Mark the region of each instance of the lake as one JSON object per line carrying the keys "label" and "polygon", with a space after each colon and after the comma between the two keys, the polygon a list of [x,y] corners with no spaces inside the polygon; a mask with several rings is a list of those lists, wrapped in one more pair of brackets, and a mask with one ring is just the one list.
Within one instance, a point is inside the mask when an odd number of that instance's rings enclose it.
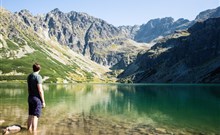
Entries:
{"label": "lake", "polygon": [[[204,85],[200,84],[196,85],[186,84],[42,84],[45,91],[46,108],[43,109],[42,116],[39,120],[38,131],[39,134],[110,134],[193,134],[220,134],[220,85]],[[8,84],[0,83],[0,120],[4,120],[4,122],[0,123],[1,129],[9,125],[18,124],[26,128],[26,121],[28,116],[27,97],[28,96],[26,84]],[[27,134],[27,131],[24,130],[18,134]]]}

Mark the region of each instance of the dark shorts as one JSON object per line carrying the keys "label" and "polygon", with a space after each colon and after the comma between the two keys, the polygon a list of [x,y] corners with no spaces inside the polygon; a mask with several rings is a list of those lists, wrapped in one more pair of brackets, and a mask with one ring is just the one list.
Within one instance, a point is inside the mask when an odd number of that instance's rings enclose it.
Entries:
{"label": "dark shorts", "polygon": [[33,115],[39,117],[40,117],[42,109],[42,104],[41,100],[37,97],[28,97],[29,112],[29,115]]}

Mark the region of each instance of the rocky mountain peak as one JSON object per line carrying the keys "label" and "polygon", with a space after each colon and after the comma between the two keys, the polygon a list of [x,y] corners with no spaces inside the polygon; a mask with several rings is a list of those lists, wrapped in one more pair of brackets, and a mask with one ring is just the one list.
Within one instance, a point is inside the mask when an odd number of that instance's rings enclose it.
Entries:
{"label": "rocky mountain peak", "polygon": [[55,8],[55,9],[46,14],[46,18],[50,17],[55,18],[57,19],[55,20],[59,20],[62,21],[60,20],[64,21],[65,16],[66,17],[65,13],[64,13],[57,8]]}
{"label": "rocky mountain peak", "polygon": [[[26,9],[24,9],[19,12],[14,14],[18,14],[16,15],[23,17],[26,21],[30,19],[30,18],[34,18],[33,17],[32,13],[28,10]],[[30,25],[30,24],[31,23],[27,24]]]}
{"label": "rocky mountain peak", "polygon": [[[83,57],[83,55],[99,64],[118,70],[124,69],[136,59],[142,58],[140,52],[145,52],[153,45],[152,41],[158,44],[151,48],[151,51],[144,55],[155,53],[155,58],[170,48],[174,48],[180,44],[184,47],[204,36],[202,39],[208,39],[207,45],[209,45],[208,41],[213,41],[209,39],[215,36],[210,36],[212,33],[204,35],[201,33],[206,33],[209,29],[209,27],[200,33],[192,34],[193,31],[200,30],[201,25],[198,24],[186,31],[181,31],[187,29],[196,22],[181,18],[175,21],[172,17],[169,17],[153,19],[140,26],[124,26],[116,27],[99,18],[96,18],[87,14],[73,11],[65,13],[56,8],[45,15],[37,16],[33,16],[27,9],[14,14],[9,12],[7,13],[3,11],[4,13],[0,19],[0,26],[3,26],[0,32],[10,40],[17,43],[13,46],[17,48],[20,44],[25,45],[33,44],[32,39],[42,38],[38,40],[40,45],[41,44],[40,40],[53,43],[62,47],[65,46]],[[209,10],[200,14],[197,18],[218,17],[220,8],[213,10]],[[205,24],[214,28],[212,25],[219,24],[208,20]],[[28,42],[22,35],[29,35],[33,34],[32,38]],[[155,64],[151,54],[148,60],[149,60]],[[172,53],[176,56],[179,55],[181,51]],[[161,56],[159,60],[164,60],[165,56]],[[194,35],[190,38],[185,38],[190,35]],[[22,30],[24,34],[18,34]],[[146,43],[138,43],[134,41],[142,42]],[[144,63],[149,65],[149,61]],[[6,42],[2,45],[6,46]],[[147,41],[151,44],[146,44]],[[19,27],[18,30],[15,26]],[[196,50],[193,47],[192,50]],[[217,54],[220,52],[214,52]],[[185,50],[187,53],[187,48]]]}
{"label": "rocky mountain peak", "polygon": [[57,14],[64,13],[57,8],[54,9],[49,12],[55,14],[59,13]]}
{"label": "rocky mountain peak", "polygon": [[181,25],[189,22],[189,20],[188,19],[180,18],[178,20],[174,22],[176,25]]}
{"label": "rocky mountain peak", "polygon": [[131,39],[135,39],[134,38],[137,32],[140,28],[140,26],[139,25],[135,25],[133,26],[119,26],[118,28],[121,32],[122,33],[127,37]]}
{"label": "rocky mountain peak", "polygon": [[30,11],[26,9],[21,10],[18,14],[25,15],[32,15]]}
{"label": "rocky mountain peak", "polygon": [[162,24],[163,25],[169,25],[173,23],[174,21],[175,20],[171,17],[164,17],[166,18],[161,18],[151,19],[151,20],[146,23],[148,24],[144,24],[140,27],[147,28],[153,28],[157,27]]}
{"label": "rocky mountain peak", "polygon": [[166,18],[161,18],[153,19],[149,21],[145,24],[141,25],[139,30],[137,32],[134,38],[135,41],[140,42],[150,42],[155,39],[161,36],[165,36],[174,33],[176,30],[185,29],[185,27],[189,27],[188,26],[188,24],[185,26],[184,24],[188,23],[188,22],[190,21],[182,18],[181,18],[176,21],[171,17],[164,17]]}
{"label": "rocky mountain peak", "polygon": [[220,7],[219,7],[215,9],[211,9],[201,12],[197,17],[196,15],[195,21],[204,21],[208,19],[209,18],[215,18],[220,17]]}
{"label": "rocky mountain peak", "polygon": [[219,40],[220,30],[219,28],[220,18],[211,18],[202,22],[197,22],[186,31],[181,31],[182,36],[172,37],[174,38],[169,38],[165,41],[160,43],[155,44],[152,48],[145,53],[136,57],[138,58],[131,64],[128,67],[119,77],[124,81],[139,82],[164,82],[174,82],[207,83],[207,82],[218,83],[220,82],[219,75],[220,77],[220,55]]}
{"label": "rocky mountain peak", "polygon": [[[158,19],[155,19],[155,20],[158,20],[160,23],[171,23],[174,22],[174,18],[171,17],[159,18]],[[154,20],[154,19],[153,19]]]}

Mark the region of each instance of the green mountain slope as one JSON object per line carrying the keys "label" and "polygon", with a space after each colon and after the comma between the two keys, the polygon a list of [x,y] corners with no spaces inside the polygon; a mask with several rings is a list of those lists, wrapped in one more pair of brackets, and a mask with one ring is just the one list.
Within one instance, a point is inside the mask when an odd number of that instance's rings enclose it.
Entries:
{"label": "green mountain slope", "polygon": [[24,22],[20,20],[18,16],[9,12],[5,10],[1,10],[0,27],[0,81],[22,80],[26,80],[27,75],[32,72],[32,64],[36,62],[40,63],[42,65],[42,69],[41,73],[46,82],[93,82],[108,81],[113,78],[107,78],[105,74],[109,70],[105,67],[101,66],[79,54],[77,54],[65,46],[60,45],[56,40],[46,40],[46,37],[39,37],[38,34],[24,24]]}

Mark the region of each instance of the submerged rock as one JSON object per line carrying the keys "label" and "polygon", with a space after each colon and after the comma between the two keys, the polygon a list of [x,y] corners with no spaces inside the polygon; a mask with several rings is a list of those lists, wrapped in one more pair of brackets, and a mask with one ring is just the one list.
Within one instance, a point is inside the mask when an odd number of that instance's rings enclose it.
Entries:
{"label": "submerged rock", "polygon": [[2,130],[2,133],[3,135],[8,134],[13,134],[18,132],[22,130],[20,129],[22,129],[20,125],[11,125],[13,126],[9,126]]}
{"label": "submerged rock", "polygon": [[0,125],[4,123],[6,121],[4,120],[0,120]]}
{"label": "submerged rock", "polygon": [[166,129],[160,128],[155,128],[155,132],[157,133],[166,134],[167,133]]}
{"label": "submerged rock", "polygon": [[[70,116],[72,117],[65,118],[59,122],[55,124],[55,127],[59,126],[59,130],[55,133],[57,134],[61,134],[65,132],[77,134],[100,134],[129,135],[152,135],[159,134],[163,135],[186,134],[199,134],[202,132],[195,131],[192,133],[186,132],[188,133],[186,133],[180,130],[182,129],[176,128],[169,128],[159,127],[158,125],[152,124],[139,123],[136,121],[132,121],[114,120],[100,116],[92,115],[79,114],[75,115]],[[68,123],[72,122],[71,123],[71,124]],[[52,132],[48,133],[49,134]]]}

